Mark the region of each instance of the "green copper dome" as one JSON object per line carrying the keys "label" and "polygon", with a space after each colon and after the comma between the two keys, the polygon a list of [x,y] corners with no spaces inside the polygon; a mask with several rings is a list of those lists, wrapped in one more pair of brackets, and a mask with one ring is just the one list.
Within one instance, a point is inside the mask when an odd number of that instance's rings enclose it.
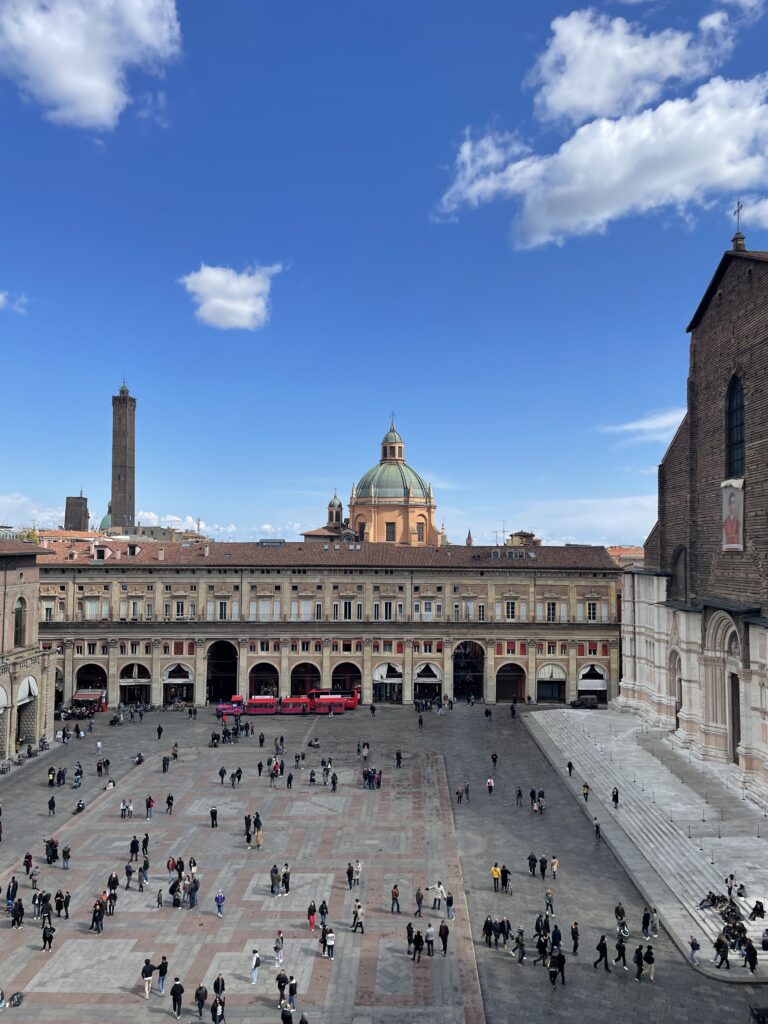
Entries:
{"label": "green copper dome", "polygon": [[394,427],[394,423],[392,423],[389,430],[382,439],[382,444],[402,444],[403,442],[402,438]]}
{"label": "green copper dome", "polygon": [[101,519],[100,526],[100,530],[106,530],[112,527],[112,520],[111,515],[109,512]]}
{"label": "green copper dome", "polygon": [[[428,494],[428,486],[420,476],[404,462],[383,462],[371,468],[360,480],[356,487],[355,495],[357,499],[376,498],[405,499],[410,485],[412,498],[427,500]],[[390,432],[397,440],[401,440],[395,432]]]}
{"label": "green copper dome", "polygon": [[336,494],[335,494],[329,503],[329,508],[342,508],[342,503]]}

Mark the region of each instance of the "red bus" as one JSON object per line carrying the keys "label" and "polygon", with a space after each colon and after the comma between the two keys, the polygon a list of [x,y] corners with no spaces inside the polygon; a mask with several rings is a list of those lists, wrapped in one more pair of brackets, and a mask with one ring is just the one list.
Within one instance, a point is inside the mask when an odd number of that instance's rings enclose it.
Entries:
{"label": "red bus", "polygon": [[342,714],[346,711],[346,706],[344,698],[331,693],[319,693],[316,697],[309,696],[311,711],[316,714],[329,714],[331,711],[334,714]]}
{"label": "red bus", "polygon": [[311,712],[311,702],[309,698],[304,696],[296,696],[283,698],[280,705],[280,714],[307,714]]}
{"label": "red bus", "polygon": [[245,706],[246,715],[273,715],[278,713],[278,705],[277,698],[264,696],[249,698]]}
{"label": "red bus", "polygon": [[311,690],[307,693],[307,697],[311,700],[321,697],[331,697],[343,700],[345,709],[352,710],[357,707],[360,702],[360,692],[359,688],[341,690],[321,689],[319,688]]}
{"label": "red bus", "polygon": [[234,695],[230,701],[220,701],[216,707],[216,712],[217,718],[221,718],[226,715],[237,714],[242,714],[244,709],[244,701],[242,696],[238,695]]}

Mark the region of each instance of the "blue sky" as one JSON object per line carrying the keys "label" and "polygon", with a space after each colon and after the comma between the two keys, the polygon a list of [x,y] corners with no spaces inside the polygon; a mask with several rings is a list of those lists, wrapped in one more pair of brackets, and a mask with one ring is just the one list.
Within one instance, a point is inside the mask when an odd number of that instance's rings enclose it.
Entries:
{"label": "blue sky", "polygon": [[574,4],[439,0],[385,5],[242,0],[174,5],[173,0],[110,0],[96,10],[85,0],[0,0],[0,206],[0,337],[5,383],[0,419],[5,444],[0,459],[0,523],[57,525],[66,495],[83,490],[99,518],[110,494],[111,397],[124,377],[137,400],[137,507],[144,523],[200,517],[214,537],[286,536],[321,524],[334,487],[346,502],[352,484],[378,457],[378,445],[393,409],[413,466],[431,482],[451,540],[491,541],[500,528],[534,528],[549,540],[639,543],[655,521],[655,469],[684,407],[688,353],[685,326],[735,228],[730,212],[741,195],[748,247],[768,249],[768,92],[763,0]]}

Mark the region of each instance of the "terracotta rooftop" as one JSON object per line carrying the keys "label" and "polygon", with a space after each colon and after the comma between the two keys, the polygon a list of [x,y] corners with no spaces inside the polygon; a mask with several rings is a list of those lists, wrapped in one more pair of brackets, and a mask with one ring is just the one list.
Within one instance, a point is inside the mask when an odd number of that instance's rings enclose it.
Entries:
{"label": "terracotta rooftop", "polygon": [[641,546],[633,546],[610,546],[606,549],[612,557],[633,557],[642,558],[644,555],[644,548]]}
{"label": "terracotta rooftop", "polygon": [[83,565],[96,564],[95,547],[104,547],[106,557],[97,564],[122,567],[156,565],[199,567],[289,568],[318,567],[401,569],[417,568],[427,570],[501,568],[518,571],[549,569],[573,569],[617,571],[617,566],[604,547],[585,545],[508,547],[452,545],[414,548],[387,544],[328,542],[287,542],[283,544],[194,542],[185,544],[171,543],[144,543],[138,538],[130,543],[136,554],[128,555],[128,542],[104,540],[94,544],[88,542],[48,540],[46,549],[54,555],[45,567],[76,563]]}
{"label": "terracotta rooftop", "polygon": [[38,555],[49,555],[51,552],[38,546],[32,542],[27,542],[15,540],[0,540],[0,557],[18,557]]}

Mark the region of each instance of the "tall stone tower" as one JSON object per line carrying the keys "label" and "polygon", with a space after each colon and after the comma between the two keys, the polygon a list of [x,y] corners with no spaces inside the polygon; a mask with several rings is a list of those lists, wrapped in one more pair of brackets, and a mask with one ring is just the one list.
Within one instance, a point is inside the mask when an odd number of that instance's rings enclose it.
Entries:
{"label": "tall stone tower", "polygon": [[112,396],[113,418],[112,467],[111,503],[111,526],[120,529],[134,528],[135,522],[135,421],[136,399],[130,395],[127,387],[123,383],[117,396]]}

